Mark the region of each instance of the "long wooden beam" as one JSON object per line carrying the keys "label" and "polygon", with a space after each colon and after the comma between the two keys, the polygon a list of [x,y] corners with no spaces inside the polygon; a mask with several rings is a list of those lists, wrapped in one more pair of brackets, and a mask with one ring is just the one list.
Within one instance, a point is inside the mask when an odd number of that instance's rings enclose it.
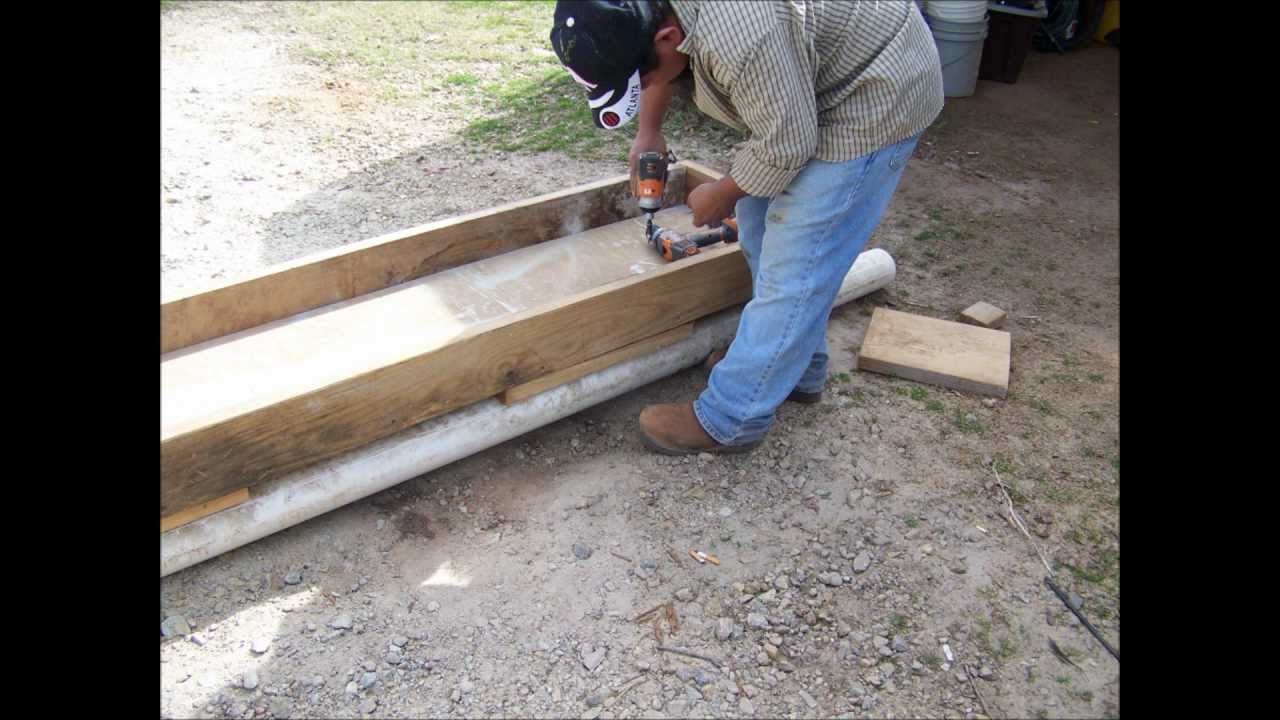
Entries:
{"label": "long wooden beam", "polygon": [[[629,192],[629,177],[624,175],[429,224],[275,266],[262,273],[195,292],[186,292],[161,300],[161,355],[183,348],[382,289],[460,265],[638,215],[639,211]],[[672,167],[670,189],[674,197],[684,197],[685,165]],[[699,167],[695,177],[703,180],[705,168]]]}
{"label": "long wooden beam", "polygon": [[[736,245],[712,249],[698,257],[664,266],[471,327],[450,327],[446,342],[414,349],[409,345],[391,345],[400,355],[393,361],[380,360],[365,371],[344,371],[307,391],[262,390],[268,401],[230,405],[217,413],[201,415],[199,409],[185,408],[179,421],[162,422],[162,517],[244,487],[252,487],[285,473],[385,437],[429,418],[589,360],[749,299],[751,279]],[[341,347],[343,357],[362,352],[339,324],[314,337]],[[191,353],[215,353],[221,345],[250,337],[260,341],[273,331],[263,327],[211,345],[171,354],[173,362]],[[698,164],[688,164],[689,188],[720,175]],[[276,383],[287,386],[300,366],[283,362]],[[406,333],[391,333],[398,343],[404,335],[417,342],[417,327]],[[215,366],[207,378],[229,368]],[[282,352],[307,352],[288,345]],[[394,317],[394,311],[365,317]],[[416,288],[409,286],[404,297],[413,297]],[[233,353],[224,357],[241,358],[250,353]]]}

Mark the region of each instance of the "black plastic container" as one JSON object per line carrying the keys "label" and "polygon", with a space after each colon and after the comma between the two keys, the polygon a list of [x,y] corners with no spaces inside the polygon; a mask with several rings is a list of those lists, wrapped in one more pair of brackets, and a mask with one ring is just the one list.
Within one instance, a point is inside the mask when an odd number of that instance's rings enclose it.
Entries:
{"label": "black plastic container", "polygon": [[1029,50],[1032,44],[1032,39],[1045,15],[1043,10],[1037,11],[1009,5],[990,3],[988,7],[988,34],[984,43],[978,79],[1011,83],[1016,83]]}

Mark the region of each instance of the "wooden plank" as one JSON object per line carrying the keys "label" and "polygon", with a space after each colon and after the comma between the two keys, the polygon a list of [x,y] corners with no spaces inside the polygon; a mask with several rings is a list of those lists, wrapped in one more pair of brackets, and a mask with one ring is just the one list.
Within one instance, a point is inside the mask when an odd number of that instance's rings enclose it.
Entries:
{"label": "wooden plank", "polygon": [[[271,268],[261,274],[161,300],[161,354],[370,293],[453,267],[639,215],[639,210],[629,192],[629,176],[623,175],[451,219],[440,221],[307,257]],[[678,164],[670,171],[669,197],[683,199],[685,167]]]}
{"label": "wooden plank", "polygon": [[633,344],[628,345],[583,363],[549,374],[531,382],[509,388],[498,396],[503,404],[510,405],[576,380],[580,378],[637,357],[642,356],[673,344],[690,336],[693,328],[693,323],[686,324]]}
{"label": "wooden plank", "polygon": [[[492,278],[477,277],[477,263],[162,357],[161,515],[276,477],[381,438],[433,417],[748,300],[752,289],[748,270],[737,244],[710,248],[697,257],[671,264],[658,260],[643,240],[639,218],[488,260],[515,283],[537,280],[556,290],[574,279],[595,254],[564,250],[564,243],[580,244],[589,232],[601,236],[598,247],[610,246],[624,277],[593,288],[562,293],[554,299],[476,322],[462,322],[463,315],[477,312],[474,304],[454,302],[468,272],[472,289],[483,290]],[[573,259],[542,266],[522,260],[520,253],[556,254]],[[511,296],[496,296],[490,303],[511,303]],[[686,209],[663,212],[684,214],[684,223],[692,225]],[[662,222],[679,228],[672,214]]]}
{"label": "wooden plank", "polygon": [[[166,355],[161,357],[161,440],[276,403],[436,349],[469,328],[496,321],[630,276],[663,269],[669,265],[643,242],[643,223],[637,218],[503,254],[354,299]],[[657,213],[659,223],[678,229],[691,229],[691,214],[680,206]]]}
{"label": "wooden plank", "polygon": [[163,533],[178,527],[185,525],[212,514],[238,505],[250,499],[250,493],[248,488],[242,488],[231,493],[216,499],[188,508],[173,515],[161,518],[161,532]]}
{"label": "wooden plank", "polygon": [[1008,332],[930,318],[882,308],[876,308],[859,352],[857,368],[970,392],[1003,398],[1007,396],[1012,338]]}

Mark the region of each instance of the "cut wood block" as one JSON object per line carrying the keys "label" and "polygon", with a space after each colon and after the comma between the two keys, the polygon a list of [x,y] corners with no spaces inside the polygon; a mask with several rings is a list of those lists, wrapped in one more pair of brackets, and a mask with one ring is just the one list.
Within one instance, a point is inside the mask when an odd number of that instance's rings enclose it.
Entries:
{"label": "cut wood block", "polygon": [[198,505],[161,519],[161,532],[163,533],[178,527],[185,525],[212,514],[238,505],[249,500],[250,492],[248,488],[242,488],[234,492],[219,498]]}
{"label": "cut wood block", "polygon": [[930,318],[876,307],[860,350],[857,369],[881,373],[969,392],[1003,398],[1007,396],[1012,338],[1008,332]]}
{"label": "cut wood block", "polygon": [[693,328],[693,322],[681,326],[611,352],[575,366],[544,376],[534,381],[510,388],[499,395],[499,400],[506,405],[510,405],[620,363],[655,351],[673,344],[690,336]]}
{"label": "cut wood block", "polygon": [[1002,327],[1006,319],[1006,312],[986,302],[978,302],[968,308],[961,313],[962,321],[988,328],[997,328]]}

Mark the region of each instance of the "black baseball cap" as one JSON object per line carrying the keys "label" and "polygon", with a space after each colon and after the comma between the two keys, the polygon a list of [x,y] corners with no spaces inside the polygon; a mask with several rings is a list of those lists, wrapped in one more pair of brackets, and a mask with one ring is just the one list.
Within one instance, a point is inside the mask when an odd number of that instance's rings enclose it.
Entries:
{"label": "black baseball cap", "polygon": [[556,5],[550,39],[556,54],[574,78],[590,91],[588,101],[597,127],[616,130],[638,115],[641,86],[639,77],[648,70],[648,60],[653,44],[653,36],[660,18],[652,3],[645,0],[560,0]]}

